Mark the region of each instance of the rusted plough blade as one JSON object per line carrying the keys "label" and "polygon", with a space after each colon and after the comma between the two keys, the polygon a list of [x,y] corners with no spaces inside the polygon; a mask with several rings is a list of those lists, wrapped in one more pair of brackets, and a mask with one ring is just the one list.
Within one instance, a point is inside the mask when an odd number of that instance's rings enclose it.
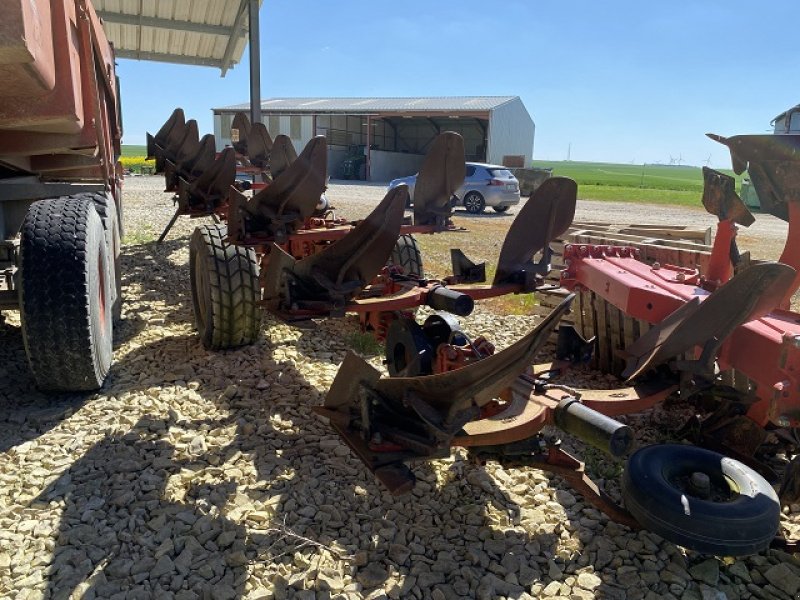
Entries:
{"label": "rusted plough blade", "polygon": [[264,124],[259,122],[252,124],[245,113],[239,112],[234,117],[231,128],[231,143],[236,152],[247,159],[251,166],[263,169],[267,167],[273,142]]}
{"label": "rusted plough blade", "polygon": [[414,225],[435,225],[443,228],[452,211],[451,200],[456,190],[463,184],[466,172],[464,144],[462,136],[453,132],[444,132],[436,137],[419,170],[414,190]]}
{"label": "rusted plough blade", "polygon": [[697,346],[705,347],[712,352],[700,360],[712,361],[719,346],[739,325],[766,315],[777,306],[793,282],[796,273],[792,267],[779,263],[760,263],[752,266],[741,272],[701,302],[697,296],[679,308],[627,348],[629,359],[623,375],[629,379],[635,378],[647,370],[665,362]]}
{"label": "rusted plough blade", "polygon": [[[287,235],[296,231],[312,215],[325,189],[327,170],[327,144],[325,136],[317,136],[308,143],[301,154],[275,176],[272,183],[249,199],[241,193],[234,193],[231,200],[230,220],[231,224],[229,234],[235,239],[240,239],[245,232],[252,233],[257,232],[282,244],[286,239]],[[291,141],[286,145],[279,135],[275,147],[280,148],[283,152],[273,154],[273,159],[283,160],[292,157],[285,150],[291,147]]]}
{"label": "rusted plough blade", "polygon": [[170,146],[170,139],[174,144],[181,139],[186,125],[184,111],[180,108],[176,108],[172,114],[155,135],[146,134],[147,140],[147,159],[157,159],[165,147]]}
{"label": "rusted plough blade", "polygon": [[730,176],[703,166],[704,188],[702,199],[703,205],[710,214],[717,216],[720,221],[729,219],[743,226],[748,227],[754,222],[755,218],[739,197],[735,190],[735,179]]}
{"label": "rusted plough blade", "polygon": [[264,275],[264,299],[270,309],[275,310],[294,306],[336,314],[343,312],[345,304],[374,279],[386,263],[398,238],[408,195],[407,186],[402,185],[389,191],[381,202],[368,217],[360,222],[344,237],[332,244],[323,251],[298,261],[275,245],[271,249],[267,268]]}
{"label": "rusted plough blade", "polygon": [[222,204],[227,198],[231,187],[235,180],[236,168],[235,151],[231,148],[226,148],[219,155],[213,163],[198,177],[190,182],[180,177],[179,181],[178,198],[179,211],[186,213],[196,210],[203,210],[210,214]]}
{"label": "rusted plough blade", "polygon": [[238,154],[247,156],[248,152],[248,142],[251,130],[251,122],[247,115],[243,112],[237,112],[234,116],[231,127],[231,142],[234,149]]}
{"label": "rusted plough blade", "polygon": [[[520,210],[507,234],[502,247],[494,280],[494,284],[509,283],[520,283],[519,279],[536,275],[545,276],[550,269],[549,243],[564,233],[573,221],[577,198],[577,185],[573,180],[562,177],[553,177],[544,181]],[[532,259],[535,253],[545,250],[541,261],[533,264]]]}
{"label": "rusted plough blade", "polygon": [[[271,149],[269,162],[270,174],[273,180],[277,179],[280,176],[297,160],[298,156],[290,138],[286,135],[280,134],[275,139]],[[327,170],[327,161],[326,166],[325,170]]]}
{"label": "rusted plough blade", "polygon": [[747,169],[758,196],[762,209],[784,220],[789,220],[787,203],[800,201],[800,135],[741,135],[728,138],[714,134],[707,134],[710,138],[727,146],[730,150],[734,172],[740,174]]}
{"label": "rusted plough blade", "polygon": [[[466,424],[479,418],[481,408],[507,391],[520,374],[531,365],[533,358],[570,306],[573,296],[569,297],[531,332],[506,350],[457,370],[429,376],[381,378],[379,372],[355,354],[348,354],[333,383],[323,406],[314,410],[327,417],[343,438],[392,493],[403,493],[413,487],[414,477],[402,462],[414,458],[427,458],[446,455],[454,438]],[[519,427],[515,421],[509,427]]]}

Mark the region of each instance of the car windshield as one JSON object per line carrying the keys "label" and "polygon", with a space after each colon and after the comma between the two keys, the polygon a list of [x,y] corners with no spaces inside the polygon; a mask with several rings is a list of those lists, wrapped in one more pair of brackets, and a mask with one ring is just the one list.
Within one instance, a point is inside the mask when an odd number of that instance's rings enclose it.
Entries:
{"label": "car windshield", "polygon": [[509,179],[513,177],[513,174],[509,170],[505,169],[490,169],[490,173],[491,173],[493,177],[500,178]]}

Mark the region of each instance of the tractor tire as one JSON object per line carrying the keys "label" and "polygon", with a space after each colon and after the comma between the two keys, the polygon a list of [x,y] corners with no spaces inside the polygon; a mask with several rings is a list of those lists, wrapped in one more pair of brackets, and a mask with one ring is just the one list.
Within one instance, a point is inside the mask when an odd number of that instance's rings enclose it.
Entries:
{"label": "tractor tire", "polygon": [[[711,451],[693,446],[670,444],[663,444],[644,447],[633,454],[628,461],[622,478],[622,492],[626,507],[642,526],[672,542],[699,552],[721,556],[742,556],[759,552],[767,549],[779,528],[780,506],[777,495],[769,483],[755,471],[740,462]],[[690,489],[688,482],[694,473],[703,473],[710,480],[713,492],[709,498],[704,499]]]}
{"label": "tractor tire", "polygon": [[108,250],[110,271],[108,277],[113,284],[112,289],[112,316],[115,322],[120,321],[122,309],[122,287],[120,258],[121,246],[120,216],[117,206],[111,193],[94,193],[85,195],[90,197],[103,225]]}
{"label": "tractor tire", "polygon": [[193,305],[196,325],[204,347],[213,350],[221,350],[251,344],[259,337],[261,323],[261,311],[258,305],[260,294],[257,257],[253,249],[226,243],[227,228],[223,225],[205,225],[196,229],[192,236],[190,244],[190,271]]}
{"label": "tractor tire", "polygon": [[111,260],[101,219],[94,207],[92,193],[77,196],[37,201],[30,206],[21,228],[20,261],[20,309],[23,338],[27,356],[37,387],[45,391],[92,391],[101,387],[109,371],[112,359],[112,301]]}
{"label": "tractor tire", "polygon": [[396,265],[402,267],[405,275],[414,278],[424,278],[424,272],[422,255],[415,237],[411,234],[404,234],[399,237],[396,242],[389,259],[386,265]]}

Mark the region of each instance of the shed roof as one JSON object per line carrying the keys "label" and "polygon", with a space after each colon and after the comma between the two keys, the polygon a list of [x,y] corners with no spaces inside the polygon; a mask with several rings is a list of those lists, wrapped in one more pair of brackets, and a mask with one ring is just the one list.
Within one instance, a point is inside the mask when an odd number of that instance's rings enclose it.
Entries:
{"label": "shed roof", "polygon": [[[471,96],[469,97],[403,97],[381,98],[358,97],[350,98],[270,98],[262,101],[262,111],[267,112],[302,113],[355,113],[360,114],[390,112],[406,113],[453,112],[465,113],[489,111],[518,98],[517,96]],[[249,110],[249,103],[235,105],[212,109],[216,112],[231,112]]]}
{"label": "shed roof", "polygon": [[117,57],[216,67],[221,69],[223,77],[227,70],[240,61],[246,45],[248,0],[93,0],[98,14],[103,20],[106,33],[115,47]]}

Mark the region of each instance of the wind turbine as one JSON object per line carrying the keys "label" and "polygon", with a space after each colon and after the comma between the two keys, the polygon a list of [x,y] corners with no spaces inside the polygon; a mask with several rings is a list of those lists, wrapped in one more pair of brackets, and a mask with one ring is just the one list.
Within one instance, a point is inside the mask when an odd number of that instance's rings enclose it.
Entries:
{"label": "wind turbine", "polygon": [[711,161],[711,154],[709,154],[707,158],[704,162],[706,166],[709,166]]}
{"label": "wind turbine", "polygon": [[682,153],[681,153],[678,158],[677,161],[677,165],[680,166],[681,166],[682,161],[683,161],[682,157]]}

